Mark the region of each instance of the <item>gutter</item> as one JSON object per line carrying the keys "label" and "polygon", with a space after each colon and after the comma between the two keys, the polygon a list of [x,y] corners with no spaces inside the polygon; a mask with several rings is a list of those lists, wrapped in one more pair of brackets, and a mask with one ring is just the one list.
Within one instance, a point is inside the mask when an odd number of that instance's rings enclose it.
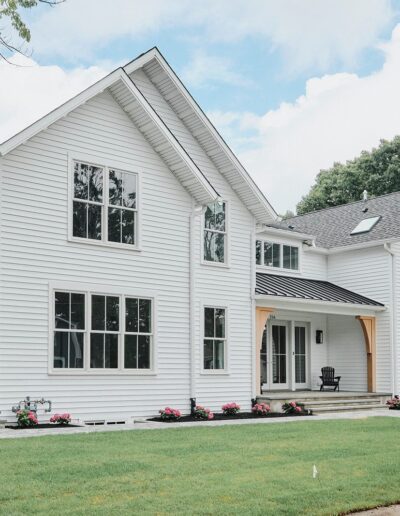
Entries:
{"label": "gutter", "polygon": [[256,286],[256,258],[255,254],[256,230],[253,230],[251,234],[251,263],[250,271],[251,276],[250,285],[251,314],[251,341],[252,345],[250,346],[251,350],[251,388],[252,398],[256,397],[257,386],[256,369],[257,353],[256,330],[256,302],[254,293]]}
{"label": "gutter", "polygon": [[390,328],[390,338],[391,346],[392,362],[391,366],[392,388],[392,394],[395,395],[397,390],[397,382],[396,365],[397,361],[396,344],[396,319],[395,315],[397,311],[396,294],[396,271],[395,254],[391,248],[390,243],[386,242],[383,247],[389,253],[391,266],[390,267],[390,279],[391,301],[391,312],[390,317],[391,321]]}

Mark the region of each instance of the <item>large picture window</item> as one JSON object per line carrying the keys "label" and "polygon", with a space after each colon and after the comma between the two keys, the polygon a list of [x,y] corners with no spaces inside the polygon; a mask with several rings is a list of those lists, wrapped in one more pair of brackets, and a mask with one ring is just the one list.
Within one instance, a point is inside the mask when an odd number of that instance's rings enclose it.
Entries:
{"label": "large picture window", "polygon": [[138,201],[138,180],[137,173],[120,170],[113,168],[75,161],[73,161],[73,181],[72,234],[73,238],[116,244],[137,245]]}
{"label": "large picture window", "polygon": [[299,270],[299,247],[293,246],[267,241],[257,240],[255,253],[256,257],[256,264],[268,267],[279,268],[290,270]]}
{"label": "large picture window", "polygon": [[203,365],[205,370],[221,370],[225,369],[226,341],[226,312],[225,308],[205,307],[204,310],[204,350],[203,354],[204,358],[204,363]]}
{"label": "large picture window", "polygon": [[203,246],[204,252],[203,257],[205,262],[226,263],[227,245],[226,211],[226,202],[216,202],[211,204],[207,205],[204,216],[204,223]]}
{"label": "large picture window", "polygon": [[53,299],[54,306],[53,329],[53,370],[68,369],[90,371],[108,370],[113,371],[151,370],[153,366],[153,299],[111,294],[101,294],[89,292],[69,292],[56,290]]}

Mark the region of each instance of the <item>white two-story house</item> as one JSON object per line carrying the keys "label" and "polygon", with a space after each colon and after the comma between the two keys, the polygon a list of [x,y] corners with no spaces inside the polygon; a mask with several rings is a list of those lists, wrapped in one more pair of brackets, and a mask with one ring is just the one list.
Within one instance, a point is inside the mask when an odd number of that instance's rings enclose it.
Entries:
{"label": "white two-story house", "polygon": [[[342,375],[342,389],[394,392],[399,389],[393,373],[395,353],[393,306],[389,287],[379,288],[381,277],[392,274],[389,264],[395,246],[381,245],[357,251],[351,243],[343,251],[327,244],[313,227],[300,225],[305,218],[293,219],[293,230],[280,223],[273,208],[156,48],[115,71],[32,125],[0,145],[0,407],[2,418],[15,419],[10,407],[27,396],[52,400],[55,411],[67,411],[84,421],[127,421],[137,416],[151,416],[167,404],[188,412],[193,398],[215,410],[228,401],[237,401],[245,410],[262,390],[318,389],[319,368],[332,364]],[[305,277],[322,283],[306,283]]]}

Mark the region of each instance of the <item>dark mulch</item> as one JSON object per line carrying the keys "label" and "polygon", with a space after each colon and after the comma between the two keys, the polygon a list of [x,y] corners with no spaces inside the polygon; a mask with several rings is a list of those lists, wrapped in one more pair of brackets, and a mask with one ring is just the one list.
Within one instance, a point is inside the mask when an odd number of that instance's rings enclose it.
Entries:
{"label": "dark mulch", "polygon": [[22,427],[14,425],[7,425],[4,427],[8,429],[19,430],[39,429],[43,429],[54,428],[54,429],[61,428],[73,428],[83,426],[81,425],[76,425],[70,424],[66,425],[52,424],[46,424],[42,423],[44,424],[39,424],[35,426],[27,427]]}
{"label": "dark mulch", "polygon": [[[251,412],[241,412],[233,416],[227,416],[221,413],[214,413],[214,417],[213,420],[226,420],[249,419],[266,419],[270,418],[291,417],[301,417],[313,415],[305,412],[301,413],[293,413],[289,414],[281,413],[270,413],[264,416],[256,415]],[[160,416],[148,419],[150,421],[169,423],[194,422],[200,422],[206,420],[196,418],[190,415],[184,415],[178,420],[163,420],[159,417]]]}

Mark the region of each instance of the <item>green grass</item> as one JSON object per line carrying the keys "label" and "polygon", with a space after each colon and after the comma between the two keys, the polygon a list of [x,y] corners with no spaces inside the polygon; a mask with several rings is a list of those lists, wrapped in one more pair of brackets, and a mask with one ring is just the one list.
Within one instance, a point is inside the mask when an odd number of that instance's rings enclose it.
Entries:
{"label": "green grass", "polygon": [[[368,418],[360,420],[302,421],[288,423],[167,429],[51,436],[25,439],[0,440],[0,514],[10,515],[29,514],[88,514],[105,515],[138,514],[275,514],[283,515],[318,514],[332,514],[394,502],[400,500],[400,420],[396,418]],[[312,479],[312,467],[315,462],[320,472],[320,481]]]}

